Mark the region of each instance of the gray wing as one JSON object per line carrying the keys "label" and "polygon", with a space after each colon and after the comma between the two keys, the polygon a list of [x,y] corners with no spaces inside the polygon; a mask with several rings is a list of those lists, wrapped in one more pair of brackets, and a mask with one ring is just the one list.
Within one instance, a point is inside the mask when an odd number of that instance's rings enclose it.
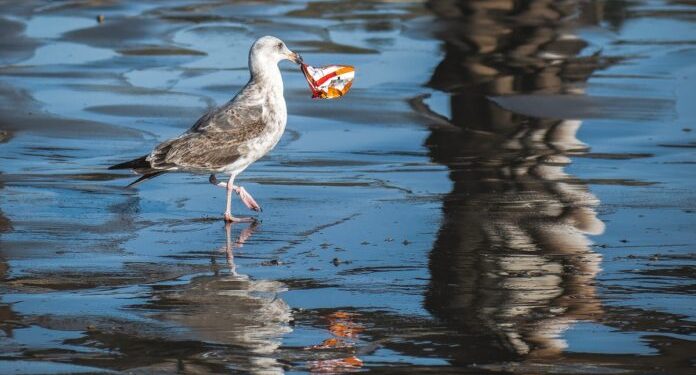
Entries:
{"label": "gray wing", "polygon": [[184,169],[217,170],[232,163],[245,153],[246,144],[263,133],[265,125],[262,120],[263,104],[258,95],[251,95],[243,90],[240,94],[231,101],[221,107],[213,109],[204,115],[195,123],[191,129],[177,138],[164,142],[156,147],[147,158],[153,169],[163,170]]}

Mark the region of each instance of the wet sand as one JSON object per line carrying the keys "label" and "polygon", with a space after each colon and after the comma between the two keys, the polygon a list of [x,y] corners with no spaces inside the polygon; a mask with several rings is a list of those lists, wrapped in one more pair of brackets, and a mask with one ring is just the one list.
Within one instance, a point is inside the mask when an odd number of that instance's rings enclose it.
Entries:
{"label": "wet sand", "polygon": [[[696,208],[694,134],[696,88],[695,7],[682,2],[446,2],[212,2],[170,1],[142,3],[68,1],[57,3],[11,2],[0,5],[0,100],[0,372],[5,373],[338,373],[364,371],[383,373],[692,373],[694,364]],[[123,187],[135,177],[105,170],[111,164],[138,156],[158,142],[186,130],[207,107],[227,101],[247,80],[246,53],[255,36],[276,34],[312,64],[353,64],[358,75],[350,95],[337,101],[313,101],[300,72],[289,63],[282,65],[289,111],[288,131],[275,151],[241,175],[241,182],[265,208],[259,225],[224,225],[219,219],[225,197],[201,175],[169,174],[130,190]]]}

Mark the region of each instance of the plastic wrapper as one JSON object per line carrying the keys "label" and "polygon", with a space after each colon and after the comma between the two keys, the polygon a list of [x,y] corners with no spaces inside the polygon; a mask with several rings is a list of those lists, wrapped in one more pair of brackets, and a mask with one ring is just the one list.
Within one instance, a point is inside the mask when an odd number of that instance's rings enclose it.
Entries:
{"label": "plastic wrapper", "polygon": [[312,91],[312,98],[331,99],[343,96],[348,92],[352,85],[355,75],[355,67],[346,65],[331,65],[320,67],[313,67],[302,63],[301,68]]}

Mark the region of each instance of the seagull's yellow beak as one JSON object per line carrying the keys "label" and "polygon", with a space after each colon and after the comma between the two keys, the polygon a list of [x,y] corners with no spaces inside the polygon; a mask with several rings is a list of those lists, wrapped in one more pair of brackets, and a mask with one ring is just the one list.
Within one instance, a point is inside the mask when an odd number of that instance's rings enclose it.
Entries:
{"label": "seagull's yellow beak", "polygon": [[299,65],[303,63],[303,58],[299,54],[294,52],[290,52],[287,56],[289,60],[290,60]]}

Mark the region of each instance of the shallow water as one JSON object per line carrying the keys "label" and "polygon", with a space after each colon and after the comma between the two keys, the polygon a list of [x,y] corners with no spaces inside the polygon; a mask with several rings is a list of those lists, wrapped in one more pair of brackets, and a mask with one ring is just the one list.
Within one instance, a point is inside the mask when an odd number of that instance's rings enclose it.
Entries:
{"label": "shallow water", "polygon": [[[372,1],[201,2],[171,0],[135,3],[113,1],[3,2],[0,8],[0,168],[0,372],[5,373],[231,373],[337,373],[363,371],[386,373],[692,373],[695,365],[696,300],[694,296],[696,227],[694,103],[696,96],[696,7],[687,2],[545,1],[400,2]],[[257,35],[276,34],[312,64],[353,64],[358,76],[350,95],[337,101],[313,101],[298,68],[282,63],[290,118],[286,135],[274,152],[242,174],[241,182],[264,207],[261,224],[225,226],[218,218],[224,204],[223,192],[208,184],[206,176],[168,174],[133,189],[122,188],[134,177],[105,170],[107,166],[142,154],[157,142],[182,132],[208,107],[228,100],[247,80],[246,51]]]}

